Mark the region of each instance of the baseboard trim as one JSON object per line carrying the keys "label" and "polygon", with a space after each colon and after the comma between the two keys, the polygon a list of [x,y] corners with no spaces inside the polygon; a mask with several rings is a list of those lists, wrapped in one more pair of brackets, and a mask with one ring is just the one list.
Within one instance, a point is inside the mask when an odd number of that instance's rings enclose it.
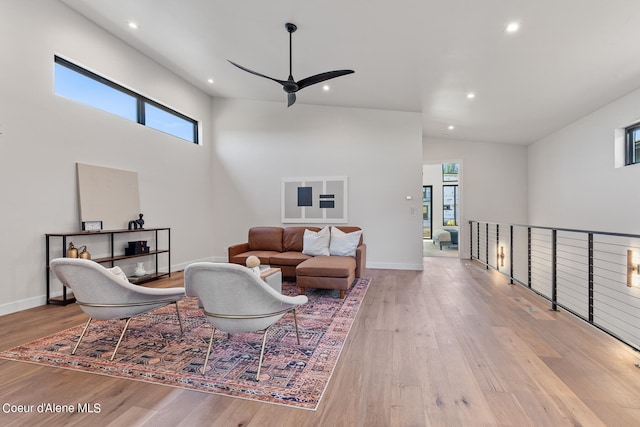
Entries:
{"label": "baseboard trim", "polygon": [[423,271],[423,264],[418,264],[396,263],[372,262],[367,261],[366,267],[374,269],[385,269],[402,270],[406,270]]}
{"label": "baseboard trim", "polygon": [[41,306],[46,304],[46,295],[35,297],[12,302],[0,305],[0,316],[1,316]]}

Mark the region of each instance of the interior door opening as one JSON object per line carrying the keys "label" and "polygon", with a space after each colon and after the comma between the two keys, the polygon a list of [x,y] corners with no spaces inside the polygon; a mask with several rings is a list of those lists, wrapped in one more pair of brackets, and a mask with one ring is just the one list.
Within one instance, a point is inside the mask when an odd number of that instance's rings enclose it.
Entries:
{"label": "interior door opening", "polygon": [[423,165],[423,184],[422,223],[423,257],[459,257],[461,206],[460,192],[461,188],[460,175],[460,163],[447,163],[427,164]]}

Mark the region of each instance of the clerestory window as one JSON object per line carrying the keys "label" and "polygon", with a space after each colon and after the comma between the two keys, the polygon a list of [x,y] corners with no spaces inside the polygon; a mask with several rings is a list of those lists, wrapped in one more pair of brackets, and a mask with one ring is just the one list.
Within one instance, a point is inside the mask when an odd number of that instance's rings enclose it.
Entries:
{"label": "clerestory window", "polygon": [[194,143],[198,144],[198,122],[170,108],[149,99],[106,78],[94,73],[58,56],[54,56],[55,68],[55,83],[54,92],[59,95],[108,112],[157,130]]}

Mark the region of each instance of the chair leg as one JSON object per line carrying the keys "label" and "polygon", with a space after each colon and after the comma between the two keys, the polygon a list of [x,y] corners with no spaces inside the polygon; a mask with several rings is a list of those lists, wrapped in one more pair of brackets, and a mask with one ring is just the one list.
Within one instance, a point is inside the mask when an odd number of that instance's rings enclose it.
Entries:
{"label": "chair leg", "polygon": [[266,344],[267,333],[269,329],[268,327],[264,332],[263,339],[260,356],[259,363],[256,376],[256,380],[258,383],[263,360],[265,344]]}
{"label": "chair leg", "polygon": [[296,312],[295,308],[293,309],[294,323],[296,332],[297,340],[297,344],[300,345],[299,333],[297,319]]}
{"label": "chair leg", "polygon": [[182,322],[178,305],[177,301],[176,300],[175,305],[176,311],[179,322],[181,333],[182,334],[184,333],[183,326]]}
{"label": "chair leg", "polygon": [[202,369],[202,375],[204,375],[206,371],[207,366],[212,345],[214,339],[214,335],[216,330],[213,326],[209,342],[207,353],[205,360],[205,362]]}
{"label": "chair leg", "polygon": [[74,355],[80,343],[92,320],[92,318],[90,317],[87,322],[71,354]]}
{"label": "chair leg", "polygon": [[123,329],[119,339],[110,360],[113,361],[123,337],[126,331],[131,320],[131,318],[128,318]]}

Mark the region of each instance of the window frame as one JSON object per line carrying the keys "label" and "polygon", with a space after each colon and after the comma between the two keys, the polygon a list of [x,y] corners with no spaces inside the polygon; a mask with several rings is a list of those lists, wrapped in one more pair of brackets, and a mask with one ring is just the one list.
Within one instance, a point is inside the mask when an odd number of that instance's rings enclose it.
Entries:
{"label": "window frame", "polygon": [[[422,208],[423,239],[432,239],[433,237],[433,185],[423,185]],[[425,220],[425,215],[428,219],[428,237],[425,233],[425,228],[424,224]]]}
{"label": "window frame", "polygon": [[635,144],[632,137],[635,132],[640,132],[640,122],[639,122],[625,128],[625,165],[627,166],[640,163],[640,156],[636,156],[635,152],[636,150],[634,146]]}
{"label": "window frame", "polygon": [[[459,163],[442,163],[442,182],[458,182],[459,170]],[[451,172],[450,170],[455,170],[455,172]]]}
{"label": "window frame", "polygon": [[[459,226],[458,216],[459,194],[459,184],[442,184],[442,205],[443,209],[442,224],[444,227],[449,226]],[[449,209],[444,208],[451,205],[445,203],[445,188],[453,186],[453,199],[454,201],[453,206]],[[452,210],[453,212],[453,216],[454,224],[450,225],[445,223],[445,210]]]}
{"label": "window frame", "polygon": [[[54,63],[59,65],[108,87],[135,98],[136,102],[136,122],[139,124],[189,142],[199,145],[199,125],[198,121],[175,110],[146,97],[140,94],[91,71],[88,70],[58,55],[54,55]],[[186,139],[180,136],[146,125],[145,112],[145,105],[148,104],[189,123],[193,126],[193,130],[192,139]],[[99,108],[81,101],[77,101],[95,108]]]}

